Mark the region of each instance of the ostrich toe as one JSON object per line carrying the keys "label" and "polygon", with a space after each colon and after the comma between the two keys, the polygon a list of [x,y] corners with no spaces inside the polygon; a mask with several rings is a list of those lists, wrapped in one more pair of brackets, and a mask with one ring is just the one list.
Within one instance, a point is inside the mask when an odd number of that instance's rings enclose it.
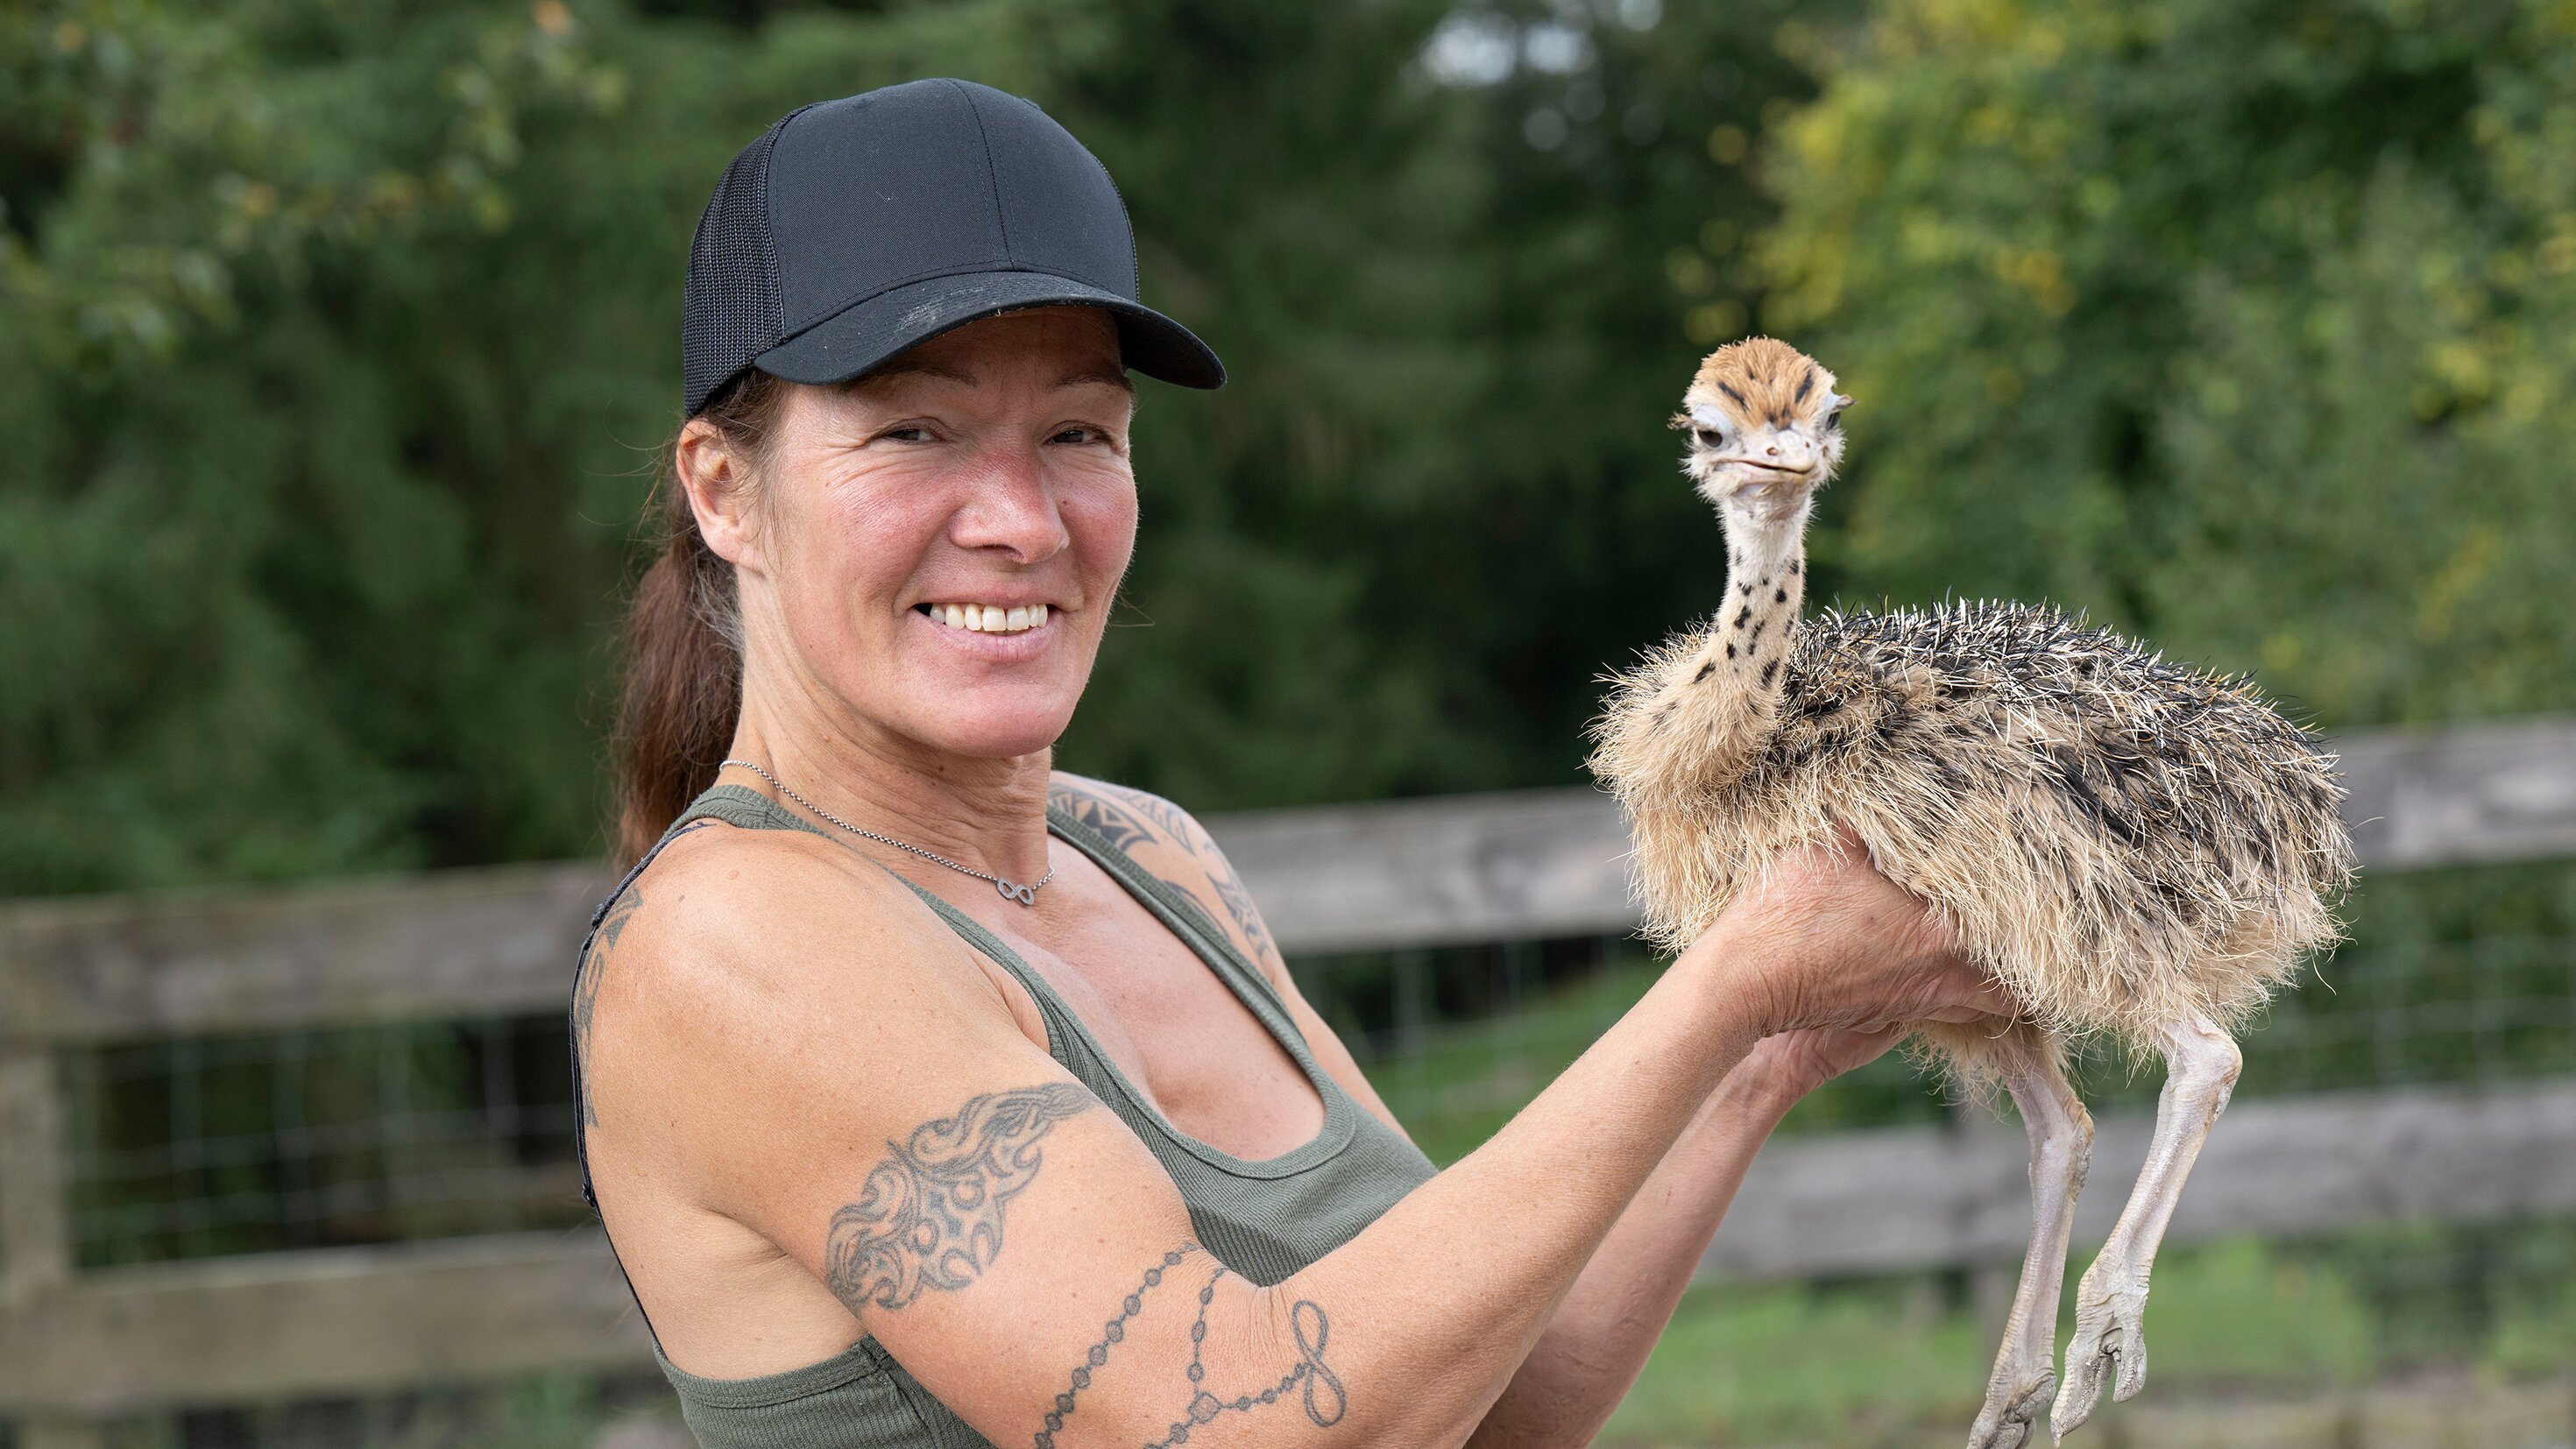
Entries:
{"label": "ostrich toe", "polygon": [[2017,1384],[2007,1385],[1999,1381],[1990,1385],[1987,1401],[1971,1431],[1967,1449],[2022,1449],[2032,1441],[2034,1425],[2056,1391],[2057,1381],[2053,1369],[2044,1366]]}
{"label": "ostrich toe", "polygon": [[2066,1354],[2065,1377],[2051,1412],[2052,1431],[2059,1440],[2086,1421],[2097,1406],[2106,1382],[2112,1384],[2114,1401],[2127,1401],[2144,1386],[2146,1355],[2142,1329],[2147,1290],[2144,1280],[2131,1279],[2106,1254],[2089,1269],[2078,1288],[2077,1328]]}

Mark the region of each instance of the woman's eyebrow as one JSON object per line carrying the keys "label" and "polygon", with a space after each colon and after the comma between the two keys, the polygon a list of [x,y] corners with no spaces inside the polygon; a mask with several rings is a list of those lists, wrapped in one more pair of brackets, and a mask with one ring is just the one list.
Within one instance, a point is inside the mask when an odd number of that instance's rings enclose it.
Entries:
{"label": "woman's eyebrow", "polygon": [[925,361],[897,360],[865,374],[850,384],[853,388],[909,375],[925,376],[953,382],[971,388],[978,387],[978,379],[971,373]]}
{"label": "woman's eyebrow", "polygon": [[1105,385],[1133,393],[1133,384],[1122,367],[1094,367],[1084,368],[1068,374],[1058,380],[1053,387],[1058,390],[1084,385]]}

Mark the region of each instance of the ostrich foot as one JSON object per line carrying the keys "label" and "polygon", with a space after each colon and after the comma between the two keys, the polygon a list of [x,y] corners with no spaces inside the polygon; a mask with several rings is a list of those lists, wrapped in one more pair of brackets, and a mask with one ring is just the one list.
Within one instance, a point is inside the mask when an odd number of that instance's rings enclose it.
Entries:
{"label": "ostrich foot", "polygon": [[2088,1271],[2078,1287],[2076,1332],[2066,1354],[2066,1378],[2051,1413],[2052,1430],[2060,1439],[2086,1421],[2097,1406],[2106,1381],[2112,1384],[2114,1401],[2126,1402],[2143,1388],[2147,1363],[2142,1327],[2148,1287],[2143,1279],[2132,1279],[2106,1253]]}
{"label": "ostrich foot", "polygon": [[1999,1378],[1990,1385],[1985,1404],[1971,1431],[1967,1449],[2022,1449],[2032,1441],[2034,1425],[2058,1386],[2054,1370],[2045,1365],[2016,1383],[2006,1383]]}
{"label": "ostrich foot", "polygon": [[2226,1105],[2241,1067],[2241,1056],[2231,1038],[2206,1017],[2195,1013],[2169,1024],[2159,1035],[2169,1069],[2145,1166],[2107,1243],[2078,1286],[2077,1332],[2068,1350],[2064,1377],[2052,1414],[2052,1429],[2061,1438],[2087,1420],[2097,1405],[2106,1379],[2113,1380],[2115,1401],[2126,1401],[2140,1391],[2146,1374],[2143,1315],[2154,1260],[2185,1182],[2210,1129]]}

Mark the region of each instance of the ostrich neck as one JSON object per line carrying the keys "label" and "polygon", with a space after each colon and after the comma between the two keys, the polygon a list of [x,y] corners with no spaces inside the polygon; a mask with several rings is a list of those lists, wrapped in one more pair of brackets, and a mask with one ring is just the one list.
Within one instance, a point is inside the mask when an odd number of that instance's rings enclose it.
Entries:
{"label": "ostrich neck", "polygon": [[1730,504],[1722,508],[1730,554],[1726,595],[1700,642],[1665,683],[1666,703],[1689,719],[1685,732],[1700,763],[1691,772],[1707,785],[1741,777],[1761,755],[1773,731],[1786,685],[1786,661],[1803,597],[1805,562],[1803,539],[1808,510],[1803,504],[1786,517],[1768,518]]}
{"label": "ostrich neck", "polygon": [[1772,519],[1731,505],[1723,510],[1729,551],[1727,592],[1710,636],[1709,659],[1719,667],[1709,682],[1724,678],[1766,728],[1784,691],[1785,660],[1802,603],[1805,574],[1804,532],[1809,510],[1803,504],[1787,517]]}

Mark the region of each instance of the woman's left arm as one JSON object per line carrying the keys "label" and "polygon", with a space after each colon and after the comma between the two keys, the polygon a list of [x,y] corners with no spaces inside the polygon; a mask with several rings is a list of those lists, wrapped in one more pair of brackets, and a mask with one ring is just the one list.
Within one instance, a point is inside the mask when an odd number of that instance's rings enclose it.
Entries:
{"label": "woman's left arm", "polygon": [[[1766,1039],[1715,1090],[1605,1238],[1470,1443],[1475,1446],[1559,1446],[1589,1442],[1623,1399],[1667,1324],[1754,1158],[1787,1110],[1818,1084],[1884,1054],[1902,1033],[1794,1032]],[[1149,870],[1191,895],[1273,983],[1322,1068],[1373,1114],[1404,1132],[1336,1033],[1302,996],[1239,877],[1196,819],[1159,796],[1059,774],[1056,801],[1116,841]]]}
{"label": "woman's left arm", "polygon": [[1627,1393],[1670,1319],[1757,1153],[1788,1109],[1818,1084],[1884,1053],[1902,1033],[1798,1032],[1765,1039],[1721,1084],[1628,1206],[1579,1277],[1505,1391],[1487,1413],[1470,1446],[1561,1446],[1589,1443]]}

